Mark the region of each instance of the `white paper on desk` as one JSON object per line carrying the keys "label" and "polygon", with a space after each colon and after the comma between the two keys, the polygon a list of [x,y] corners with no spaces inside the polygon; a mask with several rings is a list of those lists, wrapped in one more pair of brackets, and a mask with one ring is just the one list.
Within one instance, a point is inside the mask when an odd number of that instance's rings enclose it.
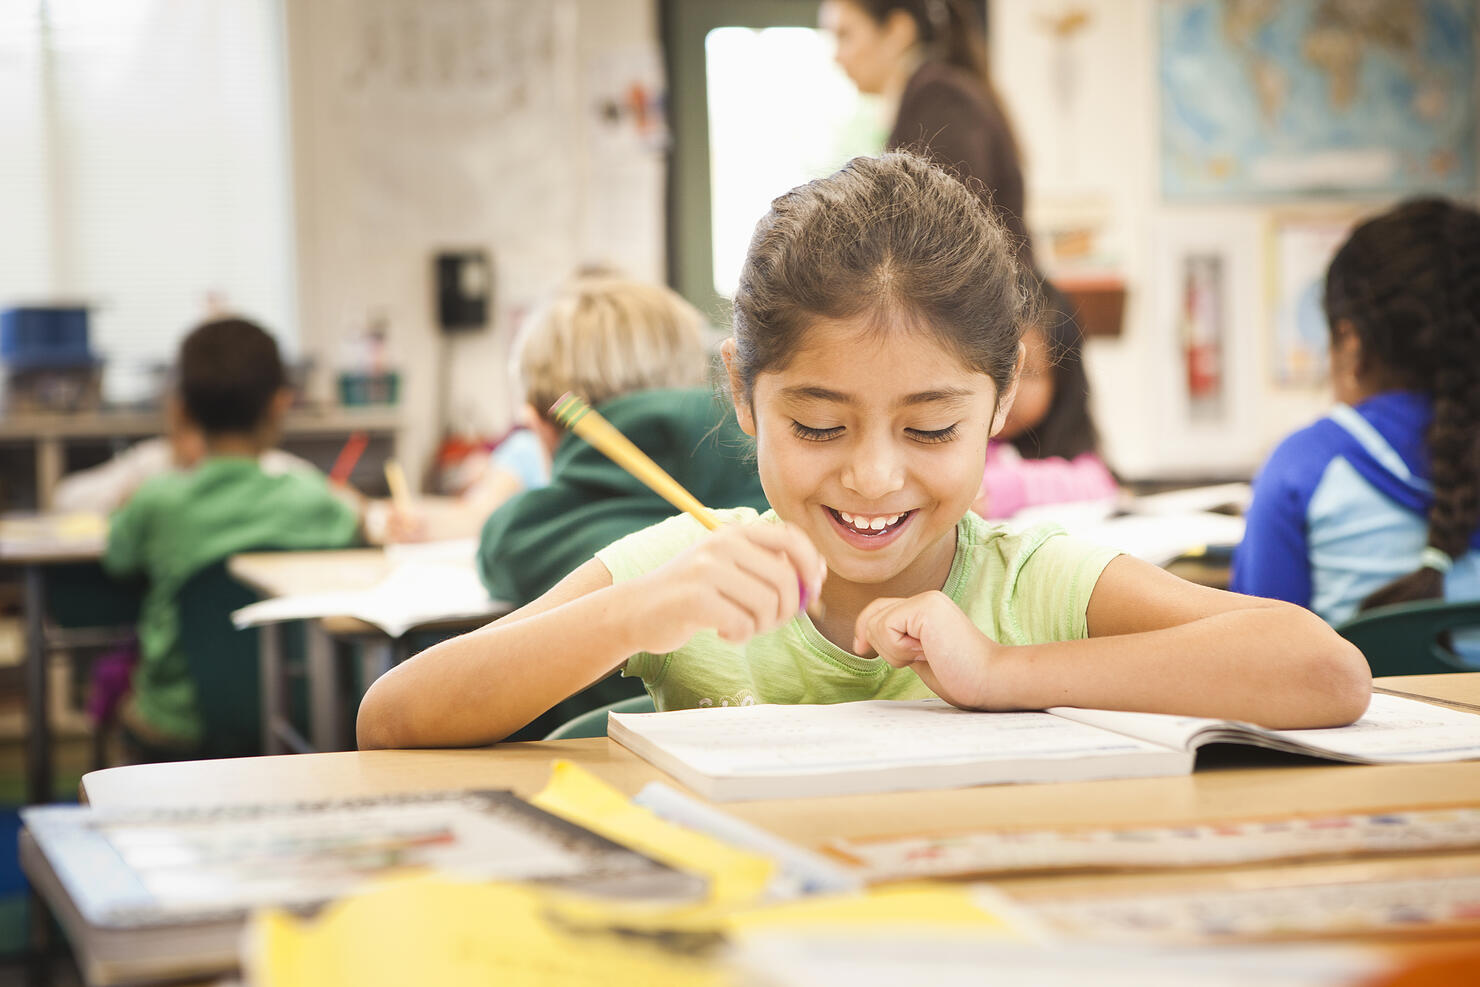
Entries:
{"label": "white paper on desk", "polygon": [[1221,514],[1200,512],[1157,515],[1124,515],[1115,517],[1087,518],[1081,513],[1056,516],[1052,507],[1034,508],[1032,513],[1021,512],[1012,519],[1015,527],[1025,523],[1056,522],[1072,535],[1110,547],[1157,565],[1163,565],[1185,554],[1201,552],[1209,546],[1236,546],[1242,539],[1245,526],[1244,518]]}
{"label": "white paper on desk", "polygon": [[470,565],[410,562],[396,566],[381,582],[366,590],[284,596],[255,603],[232,613],[234,625],[241,628],[289,620],[334,617],[354,617],[376,626],[392,637],[399,637],[413,627],[445,620],[467,619],[506,613],[508,605],[491,599]]}
{"label": "white paper on desk", "polygon": [[465,566],[477,557],[479,542],[477,538],[456,539],[420,542],[394,543],[385,545],[384,552],[387,559],[395,565],[414,563],[457,563]]}
{"label": "white paper on desk", "polygon": [[1252,486],[1247,483],[1227,483],[1216,485],[1173,490],[1130,498],[1125,506],[1130,513],[1138,515],[1178,515],[1202,512],[1211,512],[1224,507],[1233,507],[1242,513],[1246,512],[1252,499]]}

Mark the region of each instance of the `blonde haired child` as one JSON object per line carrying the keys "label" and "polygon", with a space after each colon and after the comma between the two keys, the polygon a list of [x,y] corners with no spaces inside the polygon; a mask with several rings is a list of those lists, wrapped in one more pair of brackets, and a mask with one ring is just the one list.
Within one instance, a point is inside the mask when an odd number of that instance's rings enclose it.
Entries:
{"label": "blonde haired child", "polygon": [[[574,276],[528,314],[517,331],[511,353],[512,384],[521,401],[518,416],[525,428],[512,431],[486,460],[480,473],[454,505],[440,507],[431,518],[416,512],[392,511],[386,525],[391,540],[419,540],[433,528],[443,535],[477,532],[495,510],[519,493],[540,488],[549,482],[552,461],[564,431],[548,416],[550,406],[569,390],[596,405],[627,394],[664,389],[698,388],[705,385],[713,358],[707,323],[694,307],[665,286],[629,280],[611,271]],[[501,599],[525,599],[519,594]]]}
{"label": "blonde haired child", "polygon": [[[994,711],[1072,705],[1240,718],[1280,728],[1347,724],[1365,711],[1371,681],[1362,655],[1307,610],[1189,584],[1153,566],[1044,527],[1017,531],[989,524],[969,510],[982,476],[987,440],[1002,424],[1012,402],[1027,304],[1013,244],[979,199],[946,173],[911,154],[852,160],[843,170],[778,197],[755,231],[735,299],[733,336],[722,349],[739,424],[754,440],[760,477],[773,511],[720,510],[721,529],[709,533],[687,516],[675,517],[609,545],[543,596],[507,617],[422,653],[376,681],[361,706],[357,730],[361,747],[467,746],[499,741],[566,696],[618,669],[642,679],[659,709],[740,703],[799,703],[940,696],[961,707]],[[802,594],[823,604],[814,614],[798,612]]]}
{"label": "blonde haired child", "polygon": [[712,357],[704,318],[695,308],[667,287],[609,276],[585,276],[573,280],[527,318],[515,342],[513,359],[524,394],[527,415],[553,429],[546,444],[553,451],[562,435],[548,415],[550,407],[566,392],[577,393],[594,406],[624,394],[647,390],[695,387],[705,383]]}

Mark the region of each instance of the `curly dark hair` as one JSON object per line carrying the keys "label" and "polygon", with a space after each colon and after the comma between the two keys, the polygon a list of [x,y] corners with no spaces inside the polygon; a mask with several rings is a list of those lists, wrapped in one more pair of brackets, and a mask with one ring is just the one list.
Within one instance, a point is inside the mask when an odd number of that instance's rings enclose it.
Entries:
{"label": "curly dark hair", "polygon": [[[1433,502],[1428,511],[1428,544],[1454,558],[1464,555],[1480,520],[1480,211],[1439,197],[1413,198],[1358,226],[1332,260],[1326,278],[1324,306],[1333,334],[1339,322],[1350,325],[1360,341],[1364,360],[1379,371],[1388,387],[1423,391],[1433,398],[1433,417],[1425,439],[1431,462]],[[1427,566],[1403,576],[1363,599],[1362,608],[1442,596],[1443,574]]]}

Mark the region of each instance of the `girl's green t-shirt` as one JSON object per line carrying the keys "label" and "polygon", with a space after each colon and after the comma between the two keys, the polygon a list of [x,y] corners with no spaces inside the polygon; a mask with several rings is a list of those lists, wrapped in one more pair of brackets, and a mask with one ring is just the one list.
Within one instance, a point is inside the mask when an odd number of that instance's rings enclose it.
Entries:
{"label": "girl's green t-shirt", "polygon": [[[778,628],[738,646],[722,640],[714,631],[701,631],[680,648],[667,654],[638,653],[627,660],[622,674],[641,677],[659,710],[761,703],[794,704],[883,699],[919,699],[933,695],[912,670],[893,668],[880,658],[861,658],[826,640],[804,613]],[[956,555],[942,591],[989,637],[1009,646],[1086,638],[1086,610],[1096,581],[1118,551],[1070,536],[1052,524],[1018,529],[968,513],[957,526]],[[679,515],[619,540],[596,554],[617,584],[637,577],[664,564],[707,533],[688,515]],[[760,515],[750,507],[714,512],[722,523],[780,524],[773,510]]]}

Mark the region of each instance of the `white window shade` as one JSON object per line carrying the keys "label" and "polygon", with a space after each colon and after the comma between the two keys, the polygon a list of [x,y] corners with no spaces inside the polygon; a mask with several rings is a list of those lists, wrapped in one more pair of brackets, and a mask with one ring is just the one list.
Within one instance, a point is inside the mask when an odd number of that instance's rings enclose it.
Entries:
{"label": "white window shade", "polygon": [[82,299],[92,307],[92,347],[107,359],[105,395],[122,403],[147,395],[150,367],[170,362],[180,337],[207,313],[208,298],[264,324],[289,352],[297,349],[293,294],[292,210],[281,8],[277,0],[0,0],[0,117],[27,135],[19,162],[0,163],[0,211],[21,217],[22,235],[0,238],[0,305],[50,299]]}

